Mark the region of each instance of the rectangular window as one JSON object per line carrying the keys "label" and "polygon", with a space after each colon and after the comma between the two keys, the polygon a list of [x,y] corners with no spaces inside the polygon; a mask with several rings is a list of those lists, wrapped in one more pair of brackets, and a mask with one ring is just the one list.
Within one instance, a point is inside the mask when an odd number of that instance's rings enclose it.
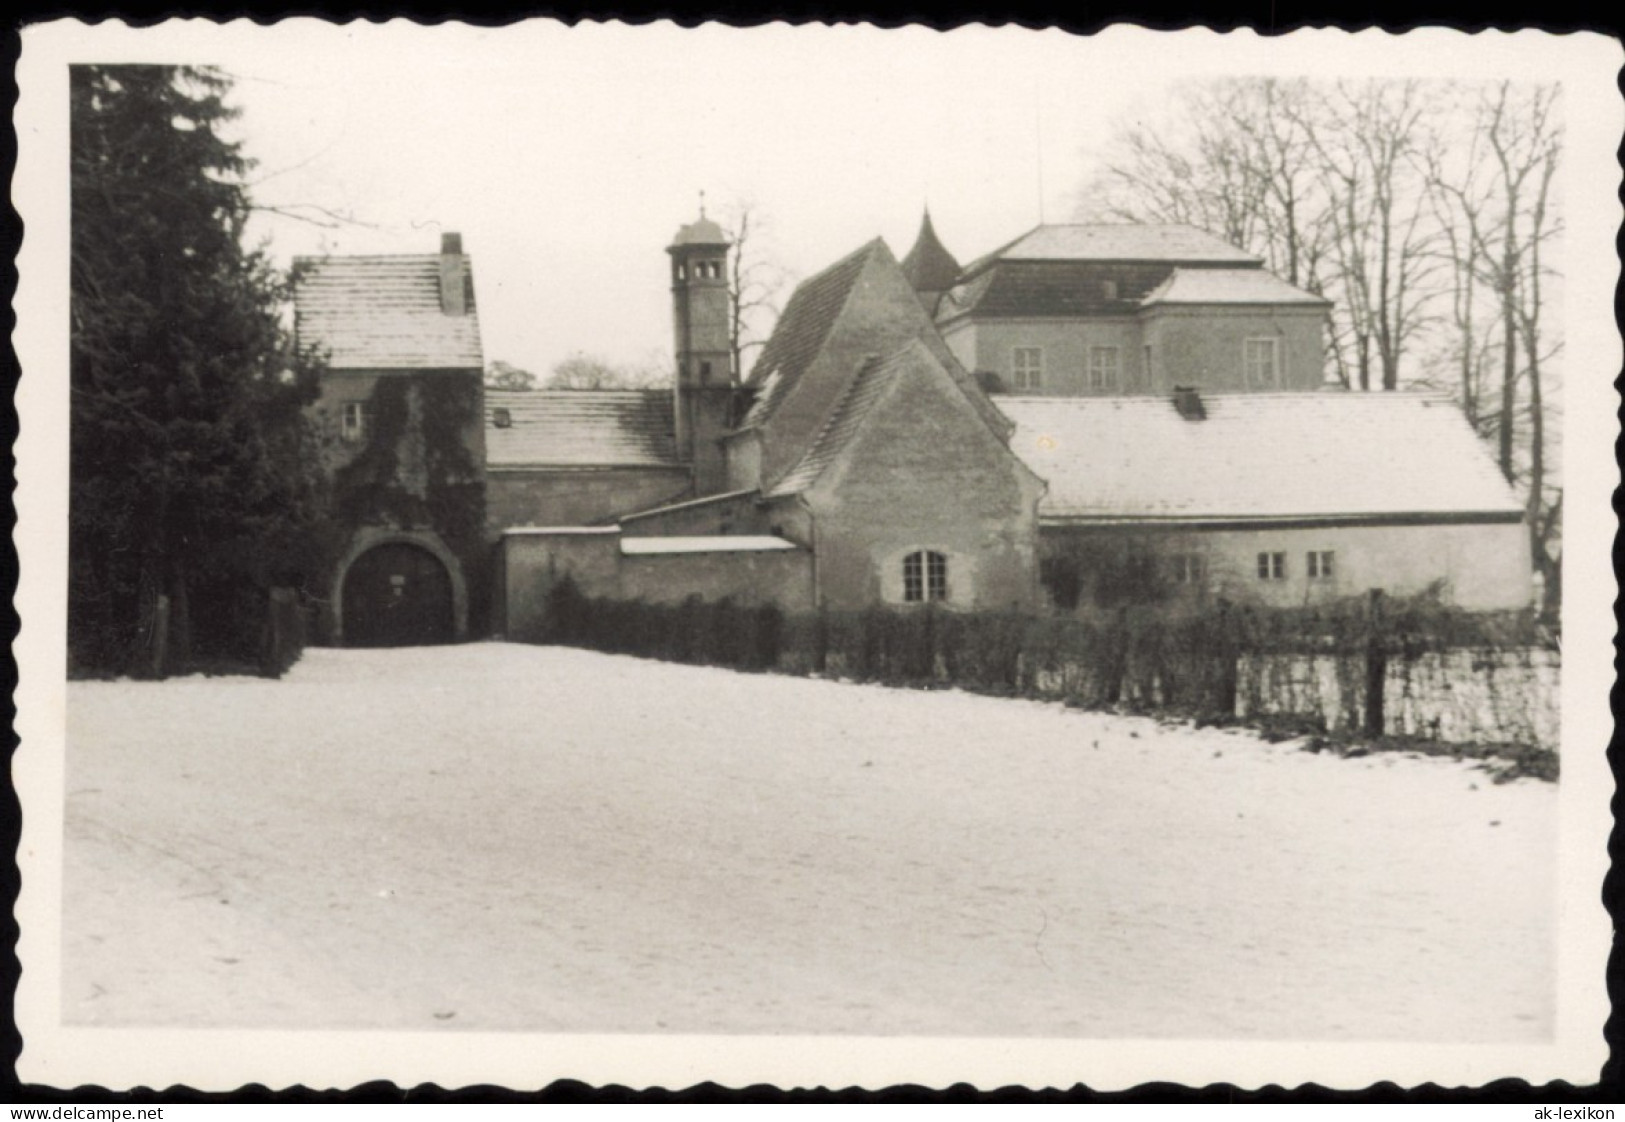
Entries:
{"label": "rectangular window", "polygon": [[1115,390],[1119,383],[1119,348],[1115,346],[1096,346],[1089,349],[1089,385],[1092,390]]}
{"label": "rectangular window", "polygon": [[1244,359],[1246,383],[1250,389],[1269,389],[1278,388],[1280,384],[1278,358],[1278,340],[1274,338],[1249,338],[1244,341]]}
{"label": "rectangular window", "polygon": [[350,443],[359,443],[365,440],[371,431],[374,414],[374,407],[370,401],[350,401],[344,403],[341,421],[341,436],[344,441]]}
{"label": "rectangular window", "polygon": [[1012,388],[1018,391],[1041,388],[1042,382],[1043,350],[1039,347],[1014,347],[1012,354]]}
{"label": "rectangular window", "polygon": [[1199,584],[1202,580],[1202,561],[1200,553],[1176,553],[1169,557],[1169,575],[1173,583],[1183,585]]}
{"label": "rectangular window", "polygon": [[905,556],[903,562],[903,589],[905,602],[942,601],[947,600],[947,555],[934,551],[918,551]]}
{"label": "rectangular window", "polygon": [[1334,573],[1334,551],[1310,551],[1306,554],[1307,576],[1312,579],[1330,579]]}
{"label": "rectangular window", "polygon": [[1258,577],[1262,580],[1284,580],[1286,576],[1286,554],[1282,552],[1259,552],[1257,556]]}
{"label": "rectangular window", "polygon": [[927,556],[927,599],[934,601],[941,601],[947,599],[947,560],[946,555],[931,551]]}

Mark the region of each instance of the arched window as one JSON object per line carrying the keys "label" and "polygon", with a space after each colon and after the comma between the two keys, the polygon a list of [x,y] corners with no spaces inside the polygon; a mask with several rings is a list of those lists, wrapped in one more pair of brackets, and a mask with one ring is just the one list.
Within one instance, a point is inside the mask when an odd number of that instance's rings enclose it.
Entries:
{"label": "arched window", "polygon": [[947,599],[948,557],[937,551],[921,550],[906,555],[903,560],[903,597],[906,602],[926,602],[943,601]]}

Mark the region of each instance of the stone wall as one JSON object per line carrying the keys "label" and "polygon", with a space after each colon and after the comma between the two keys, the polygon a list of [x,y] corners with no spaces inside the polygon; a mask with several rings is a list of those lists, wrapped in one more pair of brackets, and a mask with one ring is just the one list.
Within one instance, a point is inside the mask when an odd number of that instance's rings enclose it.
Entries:
{"label": "stone wall", "polygon": [[[1452,743],[1514,743],[1534,745],[1555,753],[1560,743],[1560,654],[1543,648],[1503,651],[1467,650],[1432,652],[1388,660],[1383,679],[1383,727],[1385,734]],[[1367,701],[1366,661],[1360,656],[1252,655],[1238,660],[1236,716],[1295,716],[1322,724],[1330,731],[1353,731],[1365,726]]]}
{"label": "stone wall", "polygon": [[612,527],[601,530],[517,531],[504,535],[500,549],[501,605],[497,631],[511,639],[537,638],[544,626],[548,597],[557,582],[569,576],[584,597],[676,605],[692,597],[711,603],[725,599],[742,606],[774,604],[789,613],[813,608],[813,555],[805,549],[757,550],[624,554],[620,530]]}
{"label": "stone wall", "polygon": [[486,503],[488,529],[494,536],[513,527],[581,526],[660,505],[687,491],[690,473],[683,467],[629,467],[582,470],[554,469],[500,469],[487,472]]}

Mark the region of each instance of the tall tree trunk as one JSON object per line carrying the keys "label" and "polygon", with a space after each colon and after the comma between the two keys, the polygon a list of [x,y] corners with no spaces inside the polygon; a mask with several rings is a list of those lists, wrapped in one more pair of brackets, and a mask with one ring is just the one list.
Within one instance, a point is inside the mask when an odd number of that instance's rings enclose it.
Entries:
{"label": "tall tree trunk", "polygon": [[[1510,284],[1503,283],[1502,291],[1503,339],[1503,363],[1500,412],[1498,428],[1498,463],[1503,476],[1510,482],[1514,481],[1513,432],[1515,423],[1517,335],[1514,299]],[[1503,282],[1509,274],[1503,274]]]}

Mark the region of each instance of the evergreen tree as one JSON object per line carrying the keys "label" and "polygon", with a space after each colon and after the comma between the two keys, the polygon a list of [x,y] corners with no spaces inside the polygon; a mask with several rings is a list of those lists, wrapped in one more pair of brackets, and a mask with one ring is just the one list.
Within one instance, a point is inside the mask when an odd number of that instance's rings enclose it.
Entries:
{"label": "evergreen tree", "polygon": [[242,240],[251,205],[242,177],[252,164],[220,130],[236,113],[224,103],[231,81],[218,71],[188,67],[87,65],[71,67],[71,429],[69,654],[79,672],[165,672],[191,659],[255,658],[268,588],[313,570],[312,537],[321,488],[302,408],[316,393],[317,363],[294,350],[283,318],[289,280]]}

